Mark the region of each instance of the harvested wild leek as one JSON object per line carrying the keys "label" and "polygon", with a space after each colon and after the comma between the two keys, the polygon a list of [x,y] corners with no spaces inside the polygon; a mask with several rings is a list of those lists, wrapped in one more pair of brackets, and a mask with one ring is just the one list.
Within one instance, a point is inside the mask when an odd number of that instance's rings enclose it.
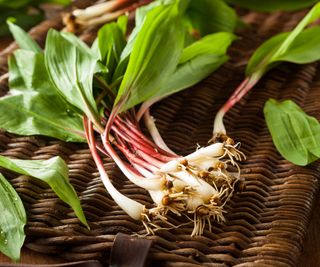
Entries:
{"label": "harvested wild leek", "polygon": [[63,18],[63,22],[65,25],[65,30],[69,32],[76,32],[84,29],[91,26],[101,25],[115,20],[119,17],[125,14],[136,10],[140,6],[146,5],[153,0],[111,0],[106,2],[97,3],[84,9],[76,9],[69,13],[64,14]]}
{"label": "harvested wild leek", "polygon": [[248,63],[246,70],[246,77],[243,82],[239,85],[225,104],[219,110],[215,117],[213,131],[213,140],[225,135],[226,135],[226,130],[223,121],[225,114],[249,92],[260,80],[268,71],[277,66],[282,62],[289,62],[299,64],[305,64],[314,62],[320,59],[320,26],[306,27],[315,21],[320,18],[320,2],[312,8],[291,32],[281,33],[264,42],[253,54]]}
{"label": "harvested wild leek", "polygon": [[[210,24],[212,28],[204,27],[195,30],[204,34],[202,38],[194,37],[194,26],[190,29],[190,25],[202,25],[199,21],[200,16],[195,16],[188,22],[189,3],[185,1],[156,1],[137,10],[135,28],[127,41],[125,37],[127,19],[121,16],[117,22],[107,24],[99,31],[97,39],[90,48],[72,34],[49,31],[44,52],[23,32],[12,25],[10,27],[22,49],[16,51],[10,61],[10,76],[9,83],[12,93],[0,99],[0,109],[7,112],[1,112],[0,122],[8,132],[29,135],[40,134],[55,137],[65,141],[87,142],[104,184],[111,196],[119,206],[133,218],[142,221],[151,234],[157,227],[157,220],[167,221],[166,217],[169,212],[186,216],[195,222],[192,235],[201,235],[206,224],[212,218],[220,222],[224,221],[225,204],[233,194],[236,183],[240,180],[240,173],[237,161],[245,157],[231,139],[204,147],[187,156],[178,155],[159,144],[162,139],[159,134],[151,134],[155,141],[150,140],[141,132],[136,107],[143,103],[139,112],[140,117],[145,115],[150,131],[157,133],[155,125],[148,117],[150,104],[169,95],[189,87],[202,80],[228,60],[227,49],[236,38],[234,34],[222,30],[232,30],[236,20],[235,12],[222,2],[218,3],[224,8],[228,26],[222,24],[220,20],[213,19]],[[103,165],[100,153],[110,156],[128,179],[132,182],[148,191],[155,204],[153,208],[148,209],[142,204],[123,195],[113,186]],[[203,10],[210,3],[204,0]],[[19,118],[18,122],[11,118]],[[8,110],[9,105],[13,108]]]}

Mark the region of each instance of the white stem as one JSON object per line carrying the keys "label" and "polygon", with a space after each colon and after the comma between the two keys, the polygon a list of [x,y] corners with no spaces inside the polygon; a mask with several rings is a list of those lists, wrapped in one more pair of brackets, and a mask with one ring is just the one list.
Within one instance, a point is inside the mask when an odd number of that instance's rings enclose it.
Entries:
{"label": "white stem", "polygon": [[140,220],[145,208],[142,204],[129,198],[122,194],[114,187],[109,178],[103,167],[98,164],[97,166],[101,177],[101,179],[108,192],[121,209],[122,209],[131,217],[136,220]]}
{"label": "white stem", "polygon": [[190,172],[184,171],[181,171],[174,173],[174,176],[181,180],[187,184],[195,188],[195,189],[201,197],[203,200],[207,200],[213,195],[217,193],[217,191],[211,186],[206,182],[200,178],[194,176],[189,173]]}
{"label": "white stem", "polygon": [[172,181],[173,185],[173,187],[177,192],[181,192],[187,185],[186,183],[178,179],[176,179]]}
{"label": "white stem", "polygon": [[87,26],[93,26],[107,23],[116,19],[127,12],[127,9],[123,9],[110,13],[108,13],[99,17],[93,18],[88,20],[76,19],[76,23],[80,25]]}
{"label": "white stem", "polygon": [[206,147],[201,148],[185,157],[188,161],[196,161],[202,158],[215,157],[221,157],[224,153],[224,148],[223,150],[224,144],[222,143],[215,143]]}
{"label": "white stem", "polygon": [[161,101],[164,98],[162,97],[156,97],[154,98],[153,98],[149,100],[144,102],[140,107],[137,113],[137,121],[139,122],[146,111],[147,110],[154,104],[157,102]]}
{"label": "white stem", "polygon": [[190,164],[193,165],[197,166],[198,168],[203,170],[207,170],[211,167],[215,166],[219,161],[219,159],[215,158],[207,157],[209,158],[202,158],[195,161],[191,161]]}
{"label": "white stem", "polygon": [[148,179],[149,178],[153,178],[154,176],[155,175],[144,168],[137,164],[133,164],[135,163],[131,164],[133,165],[135,169],[139,172],[145,177]]}
{"label": "white stem", "polygon": [[149,193],[154,203],[159,206],[162,205],[162,200],[165,195],[165,192],[163,191],[158,191],[160,190],[154,191],[155,190],[150,190]]}
{"label": "white stem", "polygon": [[163,165],[160,170],[162,172],[166,172],[166,173],[179,171],[178,170],[178,166],[180,165],[181,160],[186,159],[191,165],[195,165],[199,167],[201,169],[207,169],[211,167],[216,164],[219,160],[218,157],[222,156],[224,154],[223,145],[222,143],[216,143],[209,146],[202,148],[187,156],[178,160],[176,159],[170,161]]}
{"label": "white stem", "polygon": [[172,154],[175,154],[166,144],[162,138],[156,126],[154,118],[150,115],[150,113],[149,109],[147,109],[144,114],[144,121],[147,128],[152,138],[158,147]]}
{"label": "white stem", "polygon": [[165,172],[166,173],[170,172],[174,172],[178,171],[178,167],[180,163],[180,161],[175,159],[173,160],[172,160],[163,165],[160,169],[161,172]]}
{"label": "white stem", "polygon": [[131,217],[136,220],[140,220],[143,213],[146,207],[140,203],[129,198],[124,195],[117,190],[113,185],[110,180],[106,171],[105,171],[103,163],[97,151],[93,132],[93,128],[91,122],[88,122],[88,118],[84,117],[84,125],[87,139],[90,150],[99,172],[102,181],[105,187],[113,199],[119,206],[121,208]]}
{"label": "white stem", "polygon": [[99,16],[107,12],[114,10],[117,6],[118,5],[117,0],[113,0],[111,1],[110,1],[94,5],[84,9],[77,9],[72,12],[72,13],[77,19],[84,20],[90,19],[90,18]]}
{"label": "white stem", "polygon": [[[112,147],[110,143],[106,143],[105,146],[106,150],[115,162],[122,172],[130,181],[138,186],[147,190],[158,190],[162,188],[163,180],[159,177],[158,177],[147,179],[136,175],[127,168],[126,166],[117,154]],[[105,136],[103,138],[106,140]]]}
{"label": "white stem", "polygon": [[190,196],[187,201],[187,210],[191,211],[195,211],[199,206],[204,204],[204,202],[202,198],[198,195],[190,195]]}
{"label": "white stem", "polygon": [[226,134],[226,130],[224,125],[223,120],[225,113],[221,108],[216,115],[215,117],[213,129],[213,134],[219,133],[220,134]]}

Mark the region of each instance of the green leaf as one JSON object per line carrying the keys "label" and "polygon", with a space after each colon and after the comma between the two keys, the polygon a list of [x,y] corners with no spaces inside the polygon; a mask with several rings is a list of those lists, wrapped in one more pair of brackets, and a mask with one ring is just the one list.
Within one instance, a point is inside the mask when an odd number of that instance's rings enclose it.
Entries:
{"label": "green leaf", "polygon": [[213,33],[222,31],[227,32],[233,32],[238,22],[238,18],[234,10],[227,5],[224,1],[220,0],[201,0],[193,1],[191,0],[188,8],[186,14],[193,28],[199,31],[202,36]]}
{"label": "green leaf", "polygon": [[10,159],[6,157],[0,155],[0,166],[20,174],[31,176],[35,178],[39,179],[47,183],[57,195],[60,199],[72,207],[76,215],[79,219],[84,225],[88,226],[85,216],[81,207],[80,202],[75,190],[71,184],[68,179],[68,168],[65,162],[59,157],[54,157],[48,160],[28,160]]}
{"label": "green leaf", "polygon": [[286,159],[297,165],[304,166],[320,158],[320,123],[313,117],[309,116],[298,106],[292,100],[287,100],[280,103],[273,99],[270,99],[266,104],[264,108],[264,113],[266,121],[274,143],[281,155]]}
{"label": "green leaf", "polygon": [[22,202],[19,196],[10,183],[6,180],[4,176],[0,173],[0,208],[1,212],[0,221],[0,251],[6,255],[14,261],[18,261],[20,257],[20,251],[25,239],[24,227],[26,223],[27,219],[25,210]]}
{"label": "green leaf", "polygon": [[[151,2],[147,5],[142,6],[137,9],[135,13],[135,27],[129,36],[127,43],[124,49],[121,54],[120,61],[119,65],[118,65],[114,75],[113,80],[114,81],[118,79],[122,76],[123,76],[128,64],[129,58],[133,48],[138,35],[143,25],[148,14],[156,8],[166,5],[173,4],[177,2],[176,0],[159,0]],[[190,1],[186,0],[180,0],[179,3],[179,9],[182,4],[188,5],[186,4]]]}
{"label": "green leaf", "polygon": [[10,132],[22,135],[44,135],[54,137],[66,141],[81,142],[85,142],[82,120],[75,109],[62,98],[51,83],[45,68],[42,54],[36,54],[30,51],[24,50],[17,50],[14,55],[9,61],[9,80],[10,94],[4,97],[0,98],[0,127]]}
{"label": "green leaf", "polygon": [[311,63],[320,59],[320,26],[316,26],[302,31],[300,35],[292,42],[289,49],[280,56],[277,57],[277,61],[284,61],[301,64]]}
{"label": "green leaf", "polygon": [[166,5],[158,6],[148,13],[142,27],[137,36],[124,77],[120,86],[115,104],[121,99],[126,99],[121,108],[120,112],[128,109],[154,96],[161,85],[175,69],[178,63],[183,48],[184,36],[184,31],[182,26],[178,8],[176,4]]}
{"label": "green leaf", "polygon": [[98,117],[98,110],[93,96],[92,87],[93,73],[94,75],[97,59],[88,47],[75,37],[73,37],[69,34],[63,34],[51,29],[50,29],[47,35],[45,53],[45,64],[52,83],[53,83],[62,96],[70,103],[86,114],[92,121],[96,121]]}
{"label": "green leaf", "polygon": [[72,111],[68,110],[58,97],[47,95],[43,95],[36,92],[25,92],[25,93],[17,95],[5,97],[0,99],[0,122],[1,128],[6,130],[9,132],[21,135],[43,135],[52,137],[69,142],[85,142],[85,138],[83,134],[81,121],[79,116],[72,114]]}
{"label": "green leaf", "polygon": [[291,11],[300,9],[308,7],[318,2],[318,0],[307,0],[303,1],[299,0],[270,0],[266,1],[248,0],[224,0],[228,3],[233,4],[250,9],[260,11],[264,11],[269,12],[277,10],[284,10]]}
{"label": "green leaf", "polygon": [[255,72],[261,76],[276,64],[282,61],[286,61],[300,63],[309,63],[318,60],[319,58],[318,54],[320,53],[319,46],[319,27],[309,28],[311,29],[302,30],[308,25],[316,20],[320,17],[320,2],[314,6],[295,28],[292,32],[279,34],[268,40],[259,47],[251,57],[246,70],[247,76],[251,75]]}
{"label": "green leaf", "polygon": [[117,24],[123,35],[125,37],[127,33],[128,17],[127,15],[122,15],[124,16],[120,16],[117,20]]}
{"label": "green leaf", "polygon": [[41,49],[35,41],[22,29],[18,26],[9,21],[7,22],[10,30],[15,39],[15,41],[19,44],[20,48],[27,50],[30,50],[37,53],[37,52],[41,52]]}
{"label": "green leaf", "polygon": [[237,38],[232,33],[224,32],[208,35],[184,49],[178,66],[175,72],[171,75],[169,77],[158,92],[156,96],[161,97],[167,96],[194,85],[209,75],[229,59],[226,52],[231,43]]}
{"label": "green leaf", "polygon": [[184,49],[180,59],[179,64],[182,64],[198,56],[210,54],[219,55],[225,55],[229,46],[230,46],[233,41],[238,38],[233,34],[228,32],[221,32],[217,33],[208,35],[194,43],[185,48]]}
{"label": "green leaf", "polygon": [[126,44],[125,36],[123,30],[118,23],[112,22],[114,23],[109,23],[104,26],[99,30],[98,35],[98,43],[100,54],[100,58],[103,65],[105,65],[109,72],[104,75],[107,83],[111,84],[112,80],[113,74],[119,62],[121,54]]}

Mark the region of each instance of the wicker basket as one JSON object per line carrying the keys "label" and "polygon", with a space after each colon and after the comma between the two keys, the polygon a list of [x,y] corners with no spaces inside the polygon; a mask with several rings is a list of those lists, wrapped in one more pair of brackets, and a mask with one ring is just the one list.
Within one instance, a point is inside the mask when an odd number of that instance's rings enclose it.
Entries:
{"label": "wicker basket", "polygon": [[[203,236],[191,238],[193,224],[187,224],[177,229],[159,231],[156,236],[146,237],[153,241],[148,257],[152,266],[284,266],[296,266],[301,251],[315,196],[318,189],[319,162],[305,168],[298,167],[285,161],[277,152],[272,142],[262,114],[263,105],[268,98],[285,99],[290,98],[297,102],[306,112],[320,119],[320,64],[299,65],[283,64],[268,74],[226,117],[226,126],[231,136],[242,143],[242,149],[248,157],[242,165],[242,175],[246,180],[246,190],[235,195],[228,204],[225,225],[213,224],[212,231],[205,230]],[[91,232],[81,225],[70,208],[58,199],[54,193],[44,184],[32,178],[3,171],[20,195],[27,209],[28,217],[26,247],[39,252],[57,254],[69,261],[95,259],[106,263],[109,259],[115,236],[118,232],[130,234],[137,232],[143,233],[143,227],[140,223],[129,218],[115,203],[104,188],[87,146],[59,141],[38,136],[26,137],[0,132],[0,151],[2,155],[24,159],[46,159],[58,155],[65,159],[70,169],[70,180],[80,196],[82,205],[90,225]],[[252,25],[239,33],[243,38],[231,47],[231,60],[207,79],[196,86],[166,99],[152,108],[152,113],[163,136],[170,147],[180,153],[186,154],[194,150],[197,144],[204,145],[211,136],[212,124],[215,113],[242,79],[246,62],[249,56],[262,41],[275,33],[291,29],[306,12],[265,14],[241,12],[244,20]],[[126,180],[110,159],[104,158],[105,166],[116,187],[124,194],[149,206],[152,201],[145,190],[139,188]],[[33,37],[42,43],[49,27],[61,28],[60,20],[56,17],[42,23],[31,31]],[[0,69],[3,74],[6,70],[6,58],[16,46],[12,45],[0,54]],[[170,221],[183,224],[187,222],[186,218],[171,217]],[[95,36],[89,30],[82,38],[90,41]],[[4,94],[7,89],[7,85],[2,83],[0,87]],[[91,1],[78,1],[83,7]]]}

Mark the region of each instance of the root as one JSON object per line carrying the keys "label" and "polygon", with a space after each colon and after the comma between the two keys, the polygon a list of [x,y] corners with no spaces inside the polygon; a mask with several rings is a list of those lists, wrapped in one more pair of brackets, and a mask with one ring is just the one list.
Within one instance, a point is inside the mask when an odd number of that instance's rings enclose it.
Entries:
{"label": "root", "polygon": [[223,213],[224,213],[223,209],[219,206],[212,204],[208,204],[210,205],[203,205],[198,207],[194,213],[194,221],[193,219],[194,224],[194,228],[191,234],[192,238],[194,236],[198,236],[203,234],[206,224],[207,223],[208,223],[210,232],[211,230],[211,219],[213,219],[219,223],[225,222],[225,219]]}

